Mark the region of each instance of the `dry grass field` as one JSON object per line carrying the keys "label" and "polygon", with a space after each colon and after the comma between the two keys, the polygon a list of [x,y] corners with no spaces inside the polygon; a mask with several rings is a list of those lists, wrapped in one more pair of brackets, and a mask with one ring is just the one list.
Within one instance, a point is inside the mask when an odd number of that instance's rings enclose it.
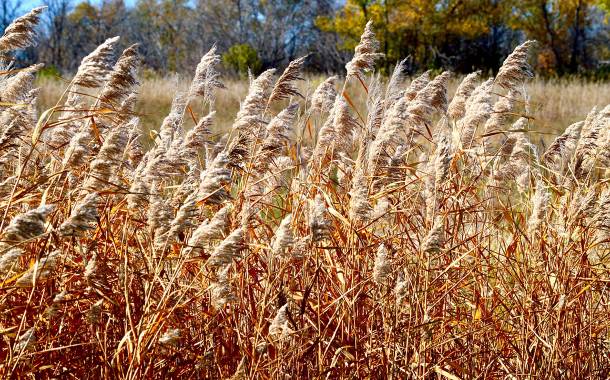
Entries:
{"label": "dry grass field", "polygon": [[[528,82],[527,92],[531,103],[532,129],[541,133],[546,142],[562,133],[567,126],[582,119],[594,106],[610,104],[610,82],[593,82],[576,79],[549,80],[535,79]],[[158,129],[170,109],[174,94],[178,91],[186,91],[190,83],[189,79],[168,78],[144,79],[137,90],[139,95],[135,110],[140,118],[143,130],[148,131]],[[249,88],[247,80],[228,79],[223,81],[227,88],[218,91],[216,103],[218,108],[223,110],[222,115],[218,115],[213,130],[217,135],[229,131],[243,96]],[[45,78],[35,83],[41,90],[38,107],[42,111],[54,106],[70,81],[49,78]],[[326,78],[322,76],[305,76],[304,80],[296,85],[302,95],[310,96],[317,86]],[[451,78],[448,83],[448,94],[452,97],[462,78]],[[366,92],[355,91],[354,102],[362,106],[366,100]]]}
{"label": "dry grass field", "polygon": [[[300,80],[304,60],[296,60],[283,72],[268,70],[250,82],[223,82],[216,69],[220,58],[213,49],[204,56],[190,79],[138,82],[138,47],[116,52],[111,38],[82,60],[78,73],[65,83],[36,82],[37,66],[2,73],[0,129],[0,374],[7,378],[54,378],[351,379],[608,378],[610,374],[610,183],[610,109],[607,84],[536,81],[528,64],[530,40],[517,47],[494,78],[474,74],[457,79],[447,72],[404,79],[399,68],[387,82],[372,76],[379,46],[369,23],[342,78]],[[11,25],[0,40],[2,54],[30,45],[41,10],[37,8]]]}

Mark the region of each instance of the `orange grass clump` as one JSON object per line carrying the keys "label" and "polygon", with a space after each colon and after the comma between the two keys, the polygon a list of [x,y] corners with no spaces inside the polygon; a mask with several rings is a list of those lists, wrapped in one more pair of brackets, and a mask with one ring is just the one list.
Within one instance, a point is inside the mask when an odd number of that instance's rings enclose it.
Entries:
{"label": "orange grass clump", "polygon": [[[148,150],[139,141],[143,133],[133,107],[138,90],[136,45],[128,48],[115,63],[114,37],[85,58],[77,75],[55,106],[40,115],[36,113],[36,92],[29,76],[38,68],[2,74],[0,97],[12,101],[0,104],[0,334],[0,372],[3,377],[78,378],[393,378],[606,378],[610,376],[609,221],[610,106],[592,111],[584,122],[572,125],[545,151],[532,142],[537,129],[527,97],[529,41],[517,48],[495,78],[479,83],[479,73],[468,76],[453,100],[447,97],[448,72],[433,78],[428,72],[408,85],[399,70],[385,90],[377,77],[366,75],[374,66],[378,43],[369,24],[340,91],[335,76],[324,82],[311,98],[302,99],[295,85],[305,58],[297,59],[280,77],[271,69],[253,81],[230,132],[225,136],[214,135],[214,122],[224,109],[215,107],[215,92],[225,89],[214,66],[219,62],[214,48],[203,57],[188,93],[177,93],[171,110]],[[30,45],[39,9],[7,31],[3,50]],[[357,91],[369,98],[363,108],[352,103]],[[89,96],[91,88],[99,88],[98,96]],[[197,127],[186,132],[187,121]]]}

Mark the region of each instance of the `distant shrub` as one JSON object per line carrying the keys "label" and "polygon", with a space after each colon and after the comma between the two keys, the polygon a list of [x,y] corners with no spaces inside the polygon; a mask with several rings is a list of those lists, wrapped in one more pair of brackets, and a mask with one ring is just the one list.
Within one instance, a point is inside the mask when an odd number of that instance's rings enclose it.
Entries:
{"label": "distant shrub", "polygon": [[257,52],[253,47],[247,44],[237,44],[232,46],[231,46],[227,52],[223,54],[222,59],[226,67],[235,71],[241,75],[247,75],[248,69],[257,74],[261,68],[262,64]]}
{"label": "distant shrub", "polygon": [[53,66],[47,66],[42,68],[42,69],[38,71],[38,77],[41,79],[48,79],[46,78],[55,79],[62,76],[61,75],[61,74],[57,67]]}

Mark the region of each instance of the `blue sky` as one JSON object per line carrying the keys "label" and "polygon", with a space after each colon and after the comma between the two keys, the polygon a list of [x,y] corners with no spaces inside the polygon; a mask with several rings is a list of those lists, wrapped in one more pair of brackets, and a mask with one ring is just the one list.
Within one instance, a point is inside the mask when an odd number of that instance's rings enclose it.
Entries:
{"label": "blue sky", "polygon": [[[30,8],[37,6],[43,5],[45,4],[45,0],[24,0],[23,3],[22,7],[24,11],[25,11]],[[124,0],[127,5],[132,5],[134,4],[136,0]],[[74,5],[84,0],[73,0]],[[88,0],[92,3],[97,3],[101,0]]]}

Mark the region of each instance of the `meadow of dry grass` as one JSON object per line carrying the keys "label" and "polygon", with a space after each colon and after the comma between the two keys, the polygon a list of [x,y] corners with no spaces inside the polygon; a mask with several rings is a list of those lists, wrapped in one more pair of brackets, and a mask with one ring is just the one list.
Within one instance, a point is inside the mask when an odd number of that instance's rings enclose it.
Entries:
{"label": "meadow of dry grass", "polygon": [[[546,142],[561,133],[567,126],[581,119],[596,105],[610,104],[610,82],[591,82],[578,79],[564,80],[551,79],[547,80],[537,79],[529,82],[527,90],[531,100],[532,107],[531,111],[533,130],[541,132]],[[143,79],[138,91],[139,95],[136,110],[141,119],[141,125],[145,131],[158,129],[169,110],[176,91],[185,91],[190,83],[188,79],[170,78]],[[216,106],[224,112],[215,120],[214,133],[227,132],[231,126],[242,99],[241,95],[247,92],[248,85],[247,80],[232,79],[224,81],[227,88],[218,92]],[[54,105],[63,92],[69,80],[62,80],[46,78],[38,81],[36,85],[41,88],[38,108],[43,111]],[[319,76],[305,76],[305,80],[297,85],[301,93],[305,95],[309,94],[326,78]],[[452,78],[448,85],[448,93],[452,95],[460,82],[460,78]],[[365,93],[357,92],[354,101],[361,105],[366,101]]]}
{"label": "meadow of dry grass", "polygon": [[[35,82],[38,67],[2,73],[0,129],[0,336],[0,373],[7,378],[145,378],[266,379],[310,378],[341,379],[608,378],[610,374],[610,300],[608,268],[610,261],[610,108],[606,84],[535,81],[528,65],[529,41],[516,48],[494,79],[471,75],[453,82],[448,72],[409,79],[397,72],[386,84],[372,75],[378,45],[369,24],[343,77],[326,79],[313,91],[299,78],[304,62],[297,59],[283,72],[266,71],[251,82],[222,82],[215,68],[220,58],[213,49],[203,57],[190,81],[137,81],[138,55],[134,45],[115,58],[115,40],[111,38],[84,59],[75,77],[58,90],[55,84]],[[15,22],[0,39],[1,54],[33,44],[32,33],[41,9]],[[553,131],[546,144],[537,143],[547,130]]]}

